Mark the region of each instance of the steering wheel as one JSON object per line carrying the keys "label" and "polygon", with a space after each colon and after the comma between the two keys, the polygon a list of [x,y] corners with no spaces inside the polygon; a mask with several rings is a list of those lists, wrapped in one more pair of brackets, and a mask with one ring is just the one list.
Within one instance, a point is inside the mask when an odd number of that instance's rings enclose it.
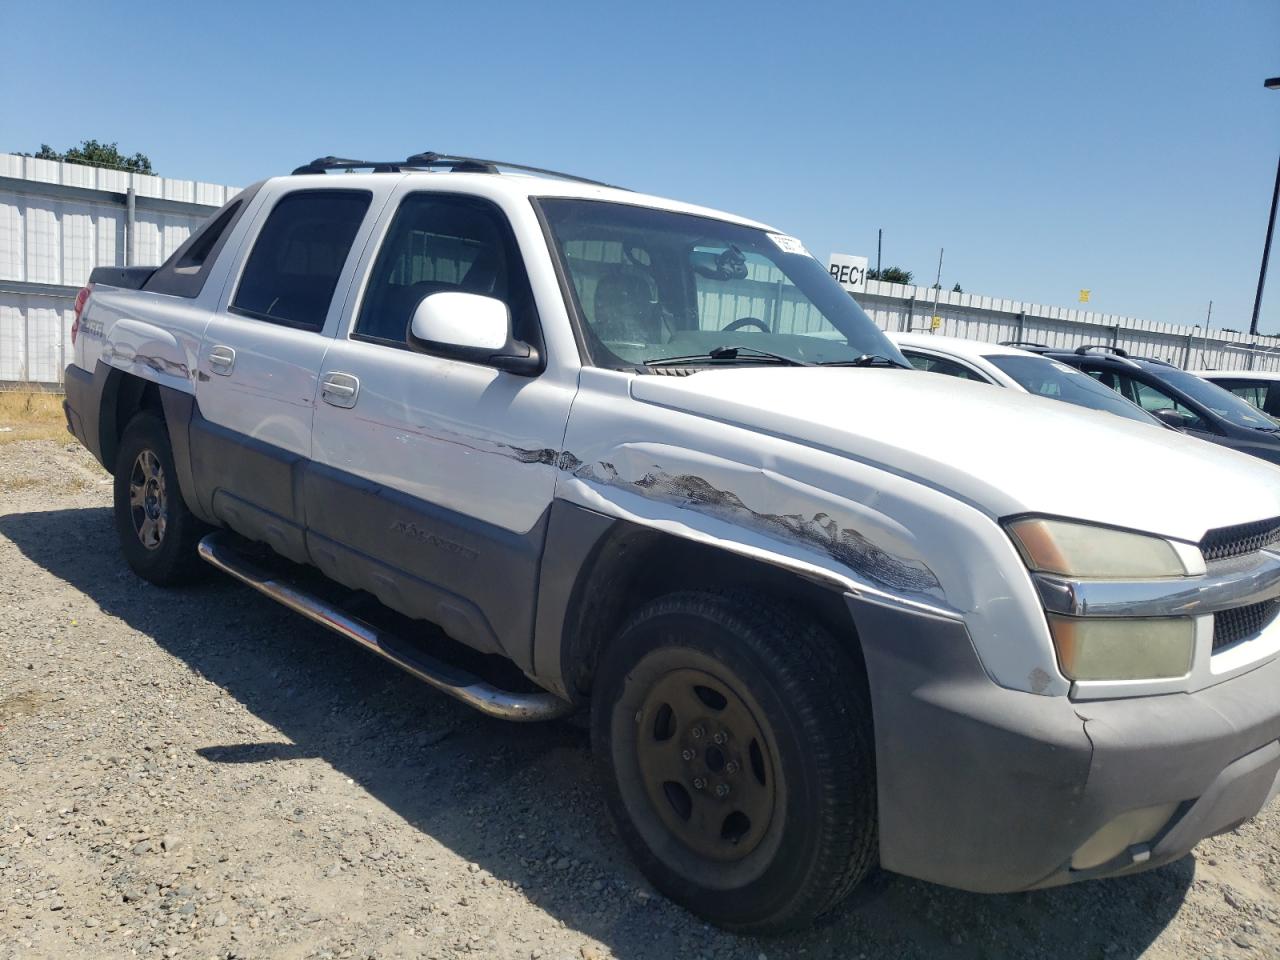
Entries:
{"label": "steering wheel", "polygon": [[749,325],[757,327],[762,331],[766,333],[772,332],[766,323],[754,317],[747,316],[738,319],[730,323],[722,329],[722,332],[728,332],[737,330]]}

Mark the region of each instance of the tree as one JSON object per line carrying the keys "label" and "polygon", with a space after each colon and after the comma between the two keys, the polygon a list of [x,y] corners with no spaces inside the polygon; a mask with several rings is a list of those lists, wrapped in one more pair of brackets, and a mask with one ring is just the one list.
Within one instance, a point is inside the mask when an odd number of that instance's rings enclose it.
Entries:
{"label": "tree", "polygon": [[79,146],[72,147],[63,152],[58,152],[47,144],[42,144],[38,152],[34,154],[18,154],[25,156],[117,169],[150,175],[154,173],[151,162],[147,156],[139,152],[129,156],[122,155],[116,142],[104,143],[94,140],[82,140]]}
{"label": "tree", "polygon": [[900,284],[908,284],[912,282],[913,274],[899,267],[894,266],[878,270],[872,269],[867,272],[867,279]]}

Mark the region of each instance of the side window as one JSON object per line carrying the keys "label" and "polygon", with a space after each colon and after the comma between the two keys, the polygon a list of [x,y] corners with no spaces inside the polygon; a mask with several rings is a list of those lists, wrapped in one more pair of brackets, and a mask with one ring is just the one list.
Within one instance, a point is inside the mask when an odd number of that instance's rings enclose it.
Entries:
{"label": "side window", "polygon": [[152,275],[142,287],[145,291],[194,299],[201,293],[208,275],[208,269],[216,259],[232,229],[243,213],[256,190],[256,186],[242,192],[196,230]]}
{"label": "side window", "polygon": [[1109,388],[1119,392],[1120,388],[1117,384],[1115,376],[1108,371],[1085,367],[1084,371],[1100,383]]}
{"label": "side window", "polygon": [[1265,409],[1267,397],[1267,384],[1263,383],[1243,381],[1216,381],[1216,383],[1260,409]]}
{"label": "side window", "polygon": [[313,331],[322,329],[339,277],[371,200],[370,192],[350,190],[318,190],[287,193],[271,211],[246,262],[230,311],[260,320]]}
{"label": "side window", "polygon": [[903,354],[916,369],[938,374],[985,383],[989,382],[968,367],[948,359],[927,355],[904,349]]}
{"label": "side window", "polygon": [[497,207],[483,199],[430,193],[408,194],[397,210],[373,266],[353,332],[354,337],[405,348],[408,326],[421,300],[434,293],[451,291],[479,294],[504,301],[511,313],[514,337],[535,344],[541,343],[530,284],[507,220]]}
{"label": "side window", "polygon": [[[1188,429],[1207,430],[1210,429],[1195,412],[1164,391],[1148,383],[1128,377],[1120,376],[1126,384],[1135,402],[1149,412],[1160,410],[1173,409],[1186,418]],[[1131,395],[1126,391],[1126,396]]]}

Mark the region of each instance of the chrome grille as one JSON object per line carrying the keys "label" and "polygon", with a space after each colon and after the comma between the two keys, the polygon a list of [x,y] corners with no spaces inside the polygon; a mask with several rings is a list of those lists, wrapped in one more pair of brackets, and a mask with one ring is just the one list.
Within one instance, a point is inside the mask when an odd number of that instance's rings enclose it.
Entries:
{"label": "chrome grille", "polygon": [[1267,546],[1280,542],[1280,517],[1211,530],[1202,539],[1199,546],[1207,562],[1235,557],[1258,551]]}
{"label": "chrome grille", "polygon": [[1214,615],[1212,650],[1216,652],[1260,632],[1272,622],[1280,612],[1280,598],[1219,612]]}

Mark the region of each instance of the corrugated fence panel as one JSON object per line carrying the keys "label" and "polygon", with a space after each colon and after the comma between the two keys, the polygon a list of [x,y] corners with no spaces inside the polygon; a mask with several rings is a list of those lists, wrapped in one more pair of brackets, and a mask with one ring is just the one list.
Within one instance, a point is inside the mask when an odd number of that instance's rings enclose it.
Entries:
{"label": "corrugated fence panel", "polygon": [[11,294],[0,293],[0,382],[19,382],[28,380],[25,356],[26,345],[24,299]]}
{"label": "corrugated fence panel", "polygon": [[[222,185],[133,174],[128,172],[0,154],[0,177],[11,178],[0,186],[0,382],[60,383],[71,348],[69,336],[75,293],[96,266],[160,263],[185,241],[201,222],[240,190]],[[129,231],[127,193],[131,188],[135,194],[132,237]]]}

